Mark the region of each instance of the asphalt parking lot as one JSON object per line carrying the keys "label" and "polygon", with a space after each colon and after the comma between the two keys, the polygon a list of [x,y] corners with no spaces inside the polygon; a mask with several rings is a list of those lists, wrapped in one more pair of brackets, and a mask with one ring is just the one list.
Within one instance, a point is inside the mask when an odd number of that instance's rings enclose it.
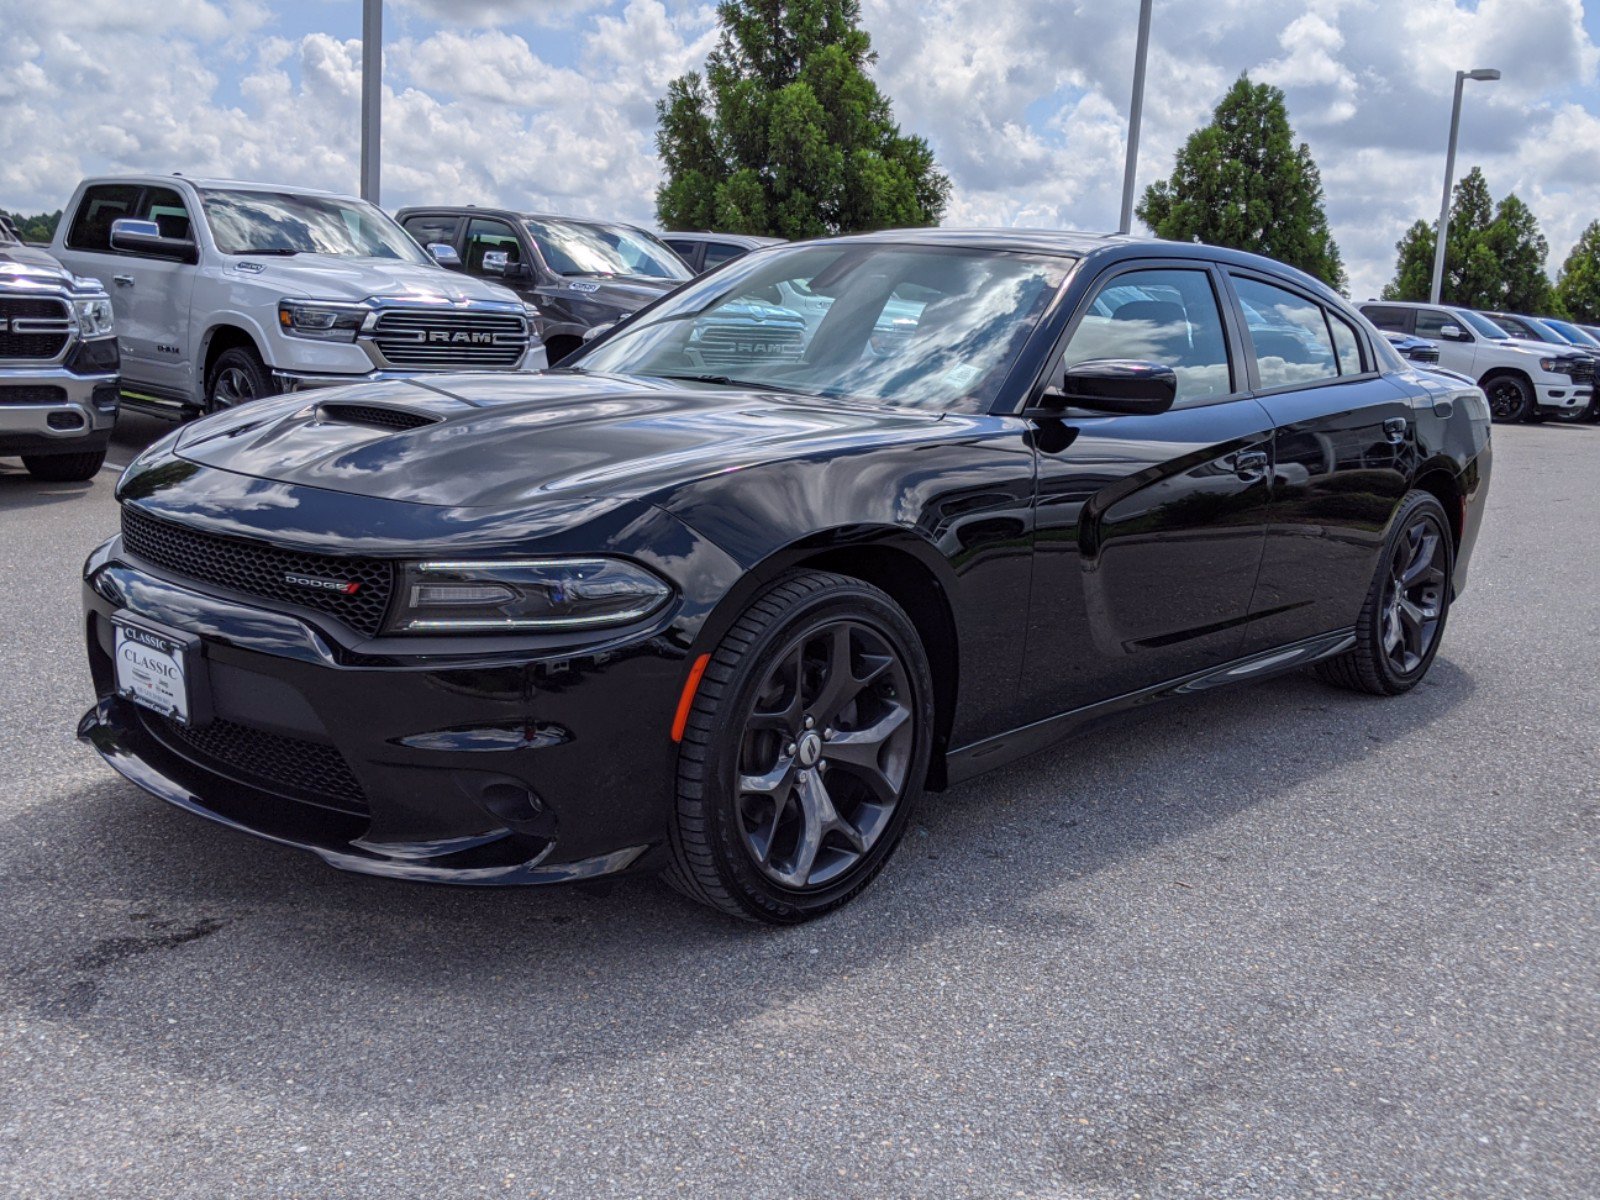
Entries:
{"label": "asphalt parking lot", "polygon": [[[0,726],[0,1195],[23,1197],[769,1196],[774,1197],[1574,1197],[1600,1196],[1600,499],[1600,427],[1497,427],[1494,487],[1471,581],[1426,686],[1394,702],[1344,694],[1302,675],[1167,706],[931,800],[894,864],[857,904],[817,924],[780,933],[721,920],[646,879],[602,893],[452,890],[351,876],[164,807],[117,778],[71,735],[90,697],[78,636],[78,564],[115,525],[111,470],[89,485],[32,484],[12,459],[0,464]],[[112,458],[164,426],[132,417]]]}

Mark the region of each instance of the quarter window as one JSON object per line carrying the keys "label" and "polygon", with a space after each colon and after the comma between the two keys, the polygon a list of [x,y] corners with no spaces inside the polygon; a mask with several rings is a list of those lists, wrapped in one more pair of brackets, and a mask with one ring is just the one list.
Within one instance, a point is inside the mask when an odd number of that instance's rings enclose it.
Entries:
{"label": "quarter window", "polygon": [[1067,367],[1098,359],[1126,359],[1153,362],[1172,368],[1177,376],[1177,403],[1227,395],[1234,390],[1221,311],[1208,273],[1191,269],[1152,269],[1119,274],[1097,292],[1070,341],[1063,362]]}
{"label": "quarter window", "polygon": [[745,252],[744,248],[734,245],[714,242],[706,244],[704,256],[704,270],[709,270],[726,262],[739,257]]}
{"label": "quarter window", "polygon": [[1379,330],[1406,333],[1411,332],[1411,310],[1399,307],[1370,305],[1362,308],[1362,312]]}
{"label": "quarter window", "polygon": [[1234,277],[1234,285],[1242,307],[1257,368],[1259,386],[1264,389],[1311,384],[1339,377],[1340,370],[1322,305],[1300,295],[1254,279]]}
{"label": "quarter window", "polygon": [[1359,340],[1353,327],[1339,315],[1329,310],[1327,314],[1341,375],[1347,376],[1360,374],[1363,368]]}

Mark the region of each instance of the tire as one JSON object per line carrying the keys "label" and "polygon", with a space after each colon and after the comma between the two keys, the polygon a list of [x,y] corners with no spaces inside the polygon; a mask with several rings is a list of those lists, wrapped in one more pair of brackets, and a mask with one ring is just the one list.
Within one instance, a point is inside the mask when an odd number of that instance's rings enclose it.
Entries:
{"label": "tire", "polygon": [[1561,409],[1551,414],[1552,418],[1559,423],[1574,424],[1590,421],[1590,413],[1593,406],[1592,401],[1590,404],[1580,407]]}
{"label": "tire", "polygon": [[208,414],[226,410],[273,393],[270,377],[262,361],[253,348],[237,346],[226,349],[217,356],[207,376],[204,411]]}
{"label": "tire", "polygon": [[[668,882],[691,898],[735,917],[777,925],[798,924],[844,905],[868,886],[899,844],[922,792],[932,747],[933,683],[925,652],[914,626],[889,596],[863,581],[827,572],[800,571],[779,578],[750,604],[711,656],[690,711],[680,749]],[[847,677],[833,670],[840,660],[850,664]]]}
{"label": "tire", "polygon": [[92,479],[100,470],[106,458],[106,450],[65,454],[23,456],[23,463],[30,475],[39,480],[49,482],[82,482]]}
{"label": "tire", "polygon": [[1515,376],[1502,374],[1488,377],[1480,383],[1488,399],[1492,420],[1501,423],[1516,423],[1532,419],[1536,412],[1536,399],[1531,385]]}
{"label": "tire", "polygon": [[1437,499],[1429,493],[1414,490],[1405,497],[1395,515],[1355,630],[1356,642],[1351,650],[1316,665],[1316,673],[1329,684],[1374,695],[1393,696],[1411,690],[1427,675],[1442,640],[1449,614],[1454,563],[1454,543],[1447,515]]}

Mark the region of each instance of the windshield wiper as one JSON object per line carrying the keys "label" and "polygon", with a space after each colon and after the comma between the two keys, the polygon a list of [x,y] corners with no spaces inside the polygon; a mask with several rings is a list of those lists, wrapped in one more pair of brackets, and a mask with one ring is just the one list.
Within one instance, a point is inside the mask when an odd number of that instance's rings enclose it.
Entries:
{"label": "windshield wiper", "polygon": [[292,256],[303,252],[297,249],[285,248],[253,248],[229,252],[235,255]]}
{"label": "windshield wiper", "polygon": [[816,394],[804,389],[761,381],[742,380],[719,374],[656,374],[652,377],[669,380],[688,381],[760,391],[769,391],[787,394],[811,396]]}

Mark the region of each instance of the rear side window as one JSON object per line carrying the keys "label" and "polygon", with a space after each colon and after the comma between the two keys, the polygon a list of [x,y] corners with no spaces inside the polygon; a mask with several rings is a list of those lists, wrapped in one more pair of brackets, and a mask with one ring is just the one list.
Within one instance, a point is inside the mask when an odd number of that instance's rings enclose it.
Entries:
{"label": "rear side window", "polygon": [[1348,376],[1362,374],[1363,366],[1359,339],[1353,327],[1335,312],[1328,310],[1327,315],[1341,375]]}
{"label": "rear side window", "polygon": [[136,184],[105,184],[89,187],[85,191],[68,234],[66,245],[72,249],[90,251],[111,252],[110,233],[112,222],[120,218],[135,216],[143,188]]}
{"label": "rear side window", "polygon": [[1378,329],[1396,332],[1409,333],[1411,329],[1412,310],[1392,306],[1368,305],[1362,307],[1361,311]]}
{"label": "rear side window", "polygon": [[746,252],[744,248],[736,245],[713,242],[706,244],[703,265],[703,269],[709,271],[715,267],[739,257]]}
{"label": "rear side window", "polygon": [[1416,311],[1415,332],[1418,337],[1437,339],[1441,338],[1443,329],[1448,325],[1460,326],[1454,315],[1435,309],[1425,309]]}
{"label": "rear side window", "polygon": [[418,215],[409,217],[403,222],[403,226],[419,244],[425,247],[434,242],[453,246],[459,221],[456,217],[436,215]]}
{"label": "rear side window", "polygon": [[1226,396],[1233,391],[1232,375],[1220,309],[1208,273],[1191,269],[1150,269],[1116,275],[1096,293],[1069,344],[1063,361],[1067,367],[1095,359],[1127,359],[1152,362],[1171,367],[1177,376],[1177,403]]}
{"label": "rear side window", "polygon": [[1339,377],[1340,371],[1322,305],[1300,295],[1254,279],[1235,277],[1233,281],[1244,315],[1262,389],[1307,385]]}

